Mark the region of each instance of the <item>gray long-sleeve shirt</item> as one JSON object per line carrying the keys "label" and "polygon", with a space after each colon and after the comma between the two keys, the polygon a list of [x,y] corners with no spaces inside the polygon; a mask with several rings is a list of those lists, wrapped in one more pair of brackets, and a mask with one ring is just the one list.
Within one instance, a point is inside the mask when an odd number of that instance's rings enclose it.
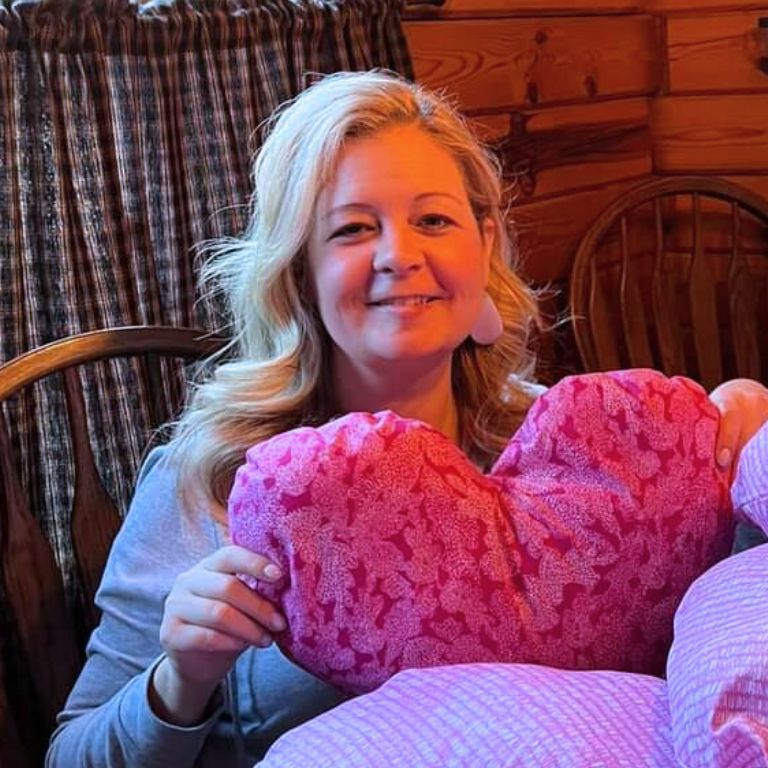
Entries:
{"label": "gray long-sleeve shirt", "polygon": [[143,466],[130,511],[113,545],[96,600],[104,615],[88,643],[86,664],[60,716],[46,760],[47,768],[99,768],[189,766],[224,768],[253,765],[281,733],[344,700],[344,695],[289,662],[274,645],[267,649],[252,648],[243,653],[217,694],[211,716],[203,723],[192,728],[177,727],[161,721],[148,706],[148,683],[152,671],[163,655],[158,636],[164,601],[176,577],[226,542],[226,531],[206,514],[183,511],[176,490],[176,477],[162,448],[152,452]]}

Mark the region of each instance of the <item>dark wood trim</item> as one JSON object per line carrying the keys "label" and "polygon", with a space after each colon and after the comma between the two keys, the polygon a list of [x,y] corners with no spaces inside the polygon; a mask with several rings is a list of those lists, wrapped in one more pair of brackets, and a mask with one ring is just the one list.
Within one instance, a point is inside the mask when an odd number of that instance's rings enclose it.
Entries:
{"label": "dark wood trim", "polygon": [[58,371],[87,362],[118,356],[130,356],[151,352],[166,356],[174,356],[191,359],[208,356],[222,349],[226,342],[224,338],[200,329],[162,326],[129,326],[89,332],[57,340],[18,356],[0,367],[0,402],[6,399],[37,379]]}

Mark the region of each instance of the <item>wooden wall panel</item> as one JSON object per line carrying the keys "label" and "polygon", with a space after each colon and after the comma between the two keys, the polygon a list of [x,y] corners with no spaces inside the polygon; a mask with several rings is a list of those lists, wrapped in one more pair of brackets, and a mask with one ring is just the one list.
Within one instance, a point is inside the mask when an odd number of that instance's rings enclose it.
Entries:
{"label": "wooden wall panel", "polygon": [[563,280],[569,275],[574,253],[580,239],[594,220],[608,205],[643,179],[626,179],[618,183],[602,185],[593,189],[521,205],[514,206],[510,212],[510,218],[518,234],[522,261],[521,266],[523,274],[529,279],[537,283]]}
{"label": "wooden wall panel", "polygon": [[671,16],[677,13],[688,13],[692,11],[713,10],[719,11],[730,10],[744,10],[766,8],[766,0],[643,0],[643,10],[650,13],[663,13]]}
{"label": "wooden wall panel", "polygon": [[667,31],[669,66],[669,92],[673,94],[688,92],[727,92],[768,90],[768,29],[758,29],[758,20],[768,13],[768,7],[759,11],[674,17],[667,21]]}
{"label": "wooden wall panel", "polygon": [[581,14],[588,15],[611,12],[637,12],[641,8],[642,0],[445,0],[440,4],[434,1],[418,2],[418,0],[406,0],[406,18],[428,15],[444,17],[469,16],[475,17],[505,15],[524,15],[565,14],[572,15]]}
{"label": "wooden wall panel", "polygon": [[585,101],[609,97],[647,95],[658,91],[661,75],[661,41],[656,20],[649,16],[624,16],[486,20],[481,19],[410,22],[405,29],[413,58],[416,79],[432,87],[443,88],[457,97],[463,109],[469,113],[514,107]]}
{"label": "wooden wall panel", "polygon": [[630,99],[611,102],[579,105],[475,117],[471,120],[477,133],[498,152],[502,160],[506,179],[515,181],[520,199],[541,198],[592,187],[596,185],[649,174],[652,170],[652,158],[648,99]]}
{"label": "wooden wall panel", "polygon": [[[510,217],[518,232],[524,275],[536,283],[564,287],[578,242],[602,210],[637,184],[657,174],[693,173],[722,175],[768,198],[768,74],[768,32],[757,32],[758,19],[768,16],[767,0],[448,0],[439,9],[423,7],[411,13],[405,28],[419,81],[451,92],[483,138],[500,153],[507,181],[516,183]],[[574,360],[572,339],[557,337],[544,355],[562,374]],[[729,250],[725,225],[707,232],[707,248]],[[685,229],[678,227],[667,233],[680,248],[682,263],[689,257]],[[766,235],[759,226],[750,234],[751,249],[762,255]],[[632,240],[641,247],[649,236],[639,222]],[[564,310],[562,291],[554,303]]]}
{"label": "wooden wall panel", "polygon": [[666,173],[701,172],[713,173],[768,172],[768,98],[761,95],[721,95],[659,98],[652,102],[651,121],[654,144],[654,167],[656,171]]}
{"label": "wooden wall panel", "polygon": [[725,177],[733,182],[749,189],[759,195],[768,201],[768,175],[754,174],[756,175],[729,175]]}

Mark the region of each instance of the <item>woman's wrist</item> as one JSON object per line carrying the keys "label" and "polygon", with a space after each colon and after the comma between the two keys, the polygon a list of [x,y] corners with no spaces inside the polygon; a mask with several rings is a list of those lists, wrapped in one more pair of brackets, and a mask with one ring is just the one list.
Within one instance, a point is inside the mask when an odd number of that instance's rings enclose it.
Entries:
{"label": "woman's wrist", "polygon": [[164,722],[180,727],[193,727],[205,721],[209,714],[209,704],[219,684],[218,682],[206,682],[188,681],[179,676],[166,656],[156,666],[149,683],[149,704],[154,714]]}

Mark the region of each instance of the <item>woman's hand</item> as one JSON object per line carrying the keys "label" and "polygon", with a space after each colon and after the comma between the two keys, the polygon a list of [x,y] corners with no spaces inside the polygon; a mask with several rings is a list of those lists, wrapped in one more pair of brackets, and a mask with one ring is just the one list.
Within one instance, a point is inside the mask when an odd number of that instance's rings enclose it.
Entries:
{"label": "woman's hand", "polygon": [[285,621],[272,604],[253,591],[235,575],[242,574],[269,581],[279,578],[279,570],[265,558],[241,547],[230,545],[221,548],[177,578],[166,600],[160,631],[160,641],[167,655],[156,669],[151,686],[150,701],[157,715],[164,720],[179,725],[189,725],[201,720],[212,694],[241,653],[249,646],[267,647],[272,641],[271,632],[285,629]]}
{"label": "woman's hand", "polygon": [[722,468],[735,470],[741,450],[768,418],[768,389],[757,381],[746,379],[734,379],[720,385],[710,393],[710,398],[722,413],[717,437],[716,458],[718,465]]}

